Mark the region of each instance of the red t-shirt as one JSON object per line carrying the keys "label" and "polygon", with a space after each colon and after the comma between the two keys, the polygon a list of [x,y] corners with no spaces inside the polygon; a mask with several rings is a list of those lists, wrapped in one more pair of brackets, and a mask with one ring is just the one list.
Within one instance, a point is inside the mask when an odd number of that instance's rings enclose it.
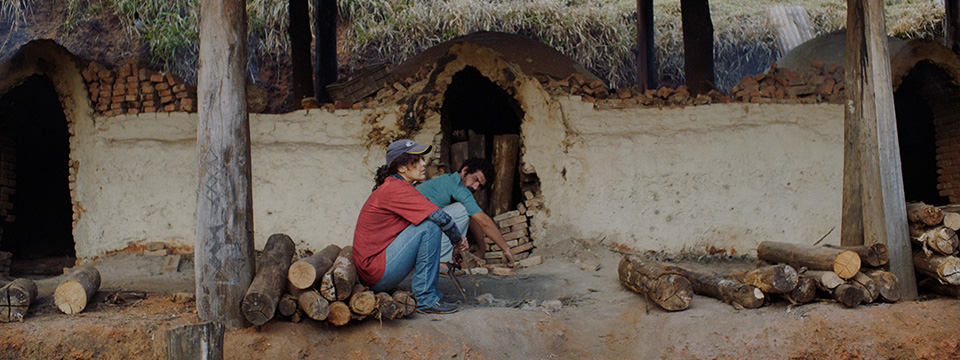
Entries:
{"label": "red t-shirt", "polygon": [[431,214],[439,209],[411,185],[405,181],[389,176],[382,185],[370,195],[362,208],[357,222],[353,244],[353,258],[359,278],[364,285],[372,286],[379,282],[385,272],[385,250],[402,230],[411,224],[419,224]]}

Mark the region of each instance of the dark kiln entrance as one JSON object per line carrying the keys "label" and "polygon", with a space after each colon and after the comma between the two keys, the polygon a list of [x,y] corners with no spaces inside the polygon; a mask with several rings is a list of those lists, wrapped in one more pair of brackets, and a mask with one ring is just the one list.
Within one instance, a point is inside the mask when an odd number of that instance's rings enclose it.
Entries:
{"label": "dark kiln entrance", "polygon": [[72,211],[68,180],[69,138],[66,118],[53,84],[49,78],[35,75],[0,98],[0,194],[0,228],[3,232],[0,239],[0,250],[13,253],[14,260],[25,260],[56,257],[75,257],[75,248],[72,233]]}

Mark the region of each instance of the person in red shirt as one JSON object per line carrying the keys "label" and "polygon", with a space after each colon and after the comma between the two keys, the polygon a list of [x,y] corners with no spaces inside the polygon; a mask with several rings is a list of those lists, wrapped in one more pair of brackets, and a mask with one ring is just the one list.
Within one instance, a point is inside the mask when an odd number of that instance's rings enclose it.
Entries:
{"label": "person in red shirt", "polygon": [[432,203],[412,186],[413,182],[426,180],[424,155],[431,150],[431,145],[421,145],[411,140],[403,139],[389,144],[386,153],[386,164],[377,170],[374,190],[363,205],[357,223],[353,243],[353,259],[361,282],[376,292],[387,291],[393,288],[413,270],[412,290],[417,302],[418,311],[426,313],[451,313],[458,310],[458,304],[444,302],[442,293],[438,290],[441,235],[446,234],[458,251],[466,251],[467,241],[449,215]]}

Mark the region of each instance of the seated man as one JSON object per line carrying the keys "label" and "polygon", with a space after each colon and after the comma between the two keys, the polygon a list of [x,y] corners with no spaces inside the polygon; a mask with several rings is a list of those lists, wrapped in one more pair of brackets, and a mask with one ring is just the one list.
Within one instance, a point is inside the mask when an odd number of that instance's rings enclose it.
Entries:
{"label": "seated man", "polygon": [[[468,227],[468,222],[472,222],[473,233],[480,236],[478,246],[485,246],[482,236],[475,231],[478,227],[485,236],[489,238],[502,249],[507,266],[512,266],[516,260],[494,221],[480,209],[474,198],[473,193],[485,187],[487,183],[492,181],[495,175],[492,163],[482,158],[472,158],[465,161],[457,173],[450,173],[438,176],[417,186],[417,190],[433,203],[441,208],[454,219],[461,234],[465,234]],[[453,247],[448,239],[444,238],[441,242],[441,262],[452,262]]]}

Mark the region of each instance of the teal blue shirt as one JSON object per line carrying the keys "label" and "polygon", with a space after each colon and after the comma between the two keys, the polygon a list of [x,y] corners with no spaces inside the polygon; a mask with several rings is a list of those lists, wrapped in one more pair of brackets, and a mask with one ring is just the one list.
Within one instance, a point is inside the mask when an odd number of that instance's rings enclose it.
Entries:
{"label": "teal blue shirt", "polygon": [[455,202],[461,203],[466,209],[468,215],[473,215],[482,211],[476,202],[472,193],[466,186],[462,184],[459,173],[444,174],[422,183],[415,188],[433,203],[441,208],[445,207]]}

